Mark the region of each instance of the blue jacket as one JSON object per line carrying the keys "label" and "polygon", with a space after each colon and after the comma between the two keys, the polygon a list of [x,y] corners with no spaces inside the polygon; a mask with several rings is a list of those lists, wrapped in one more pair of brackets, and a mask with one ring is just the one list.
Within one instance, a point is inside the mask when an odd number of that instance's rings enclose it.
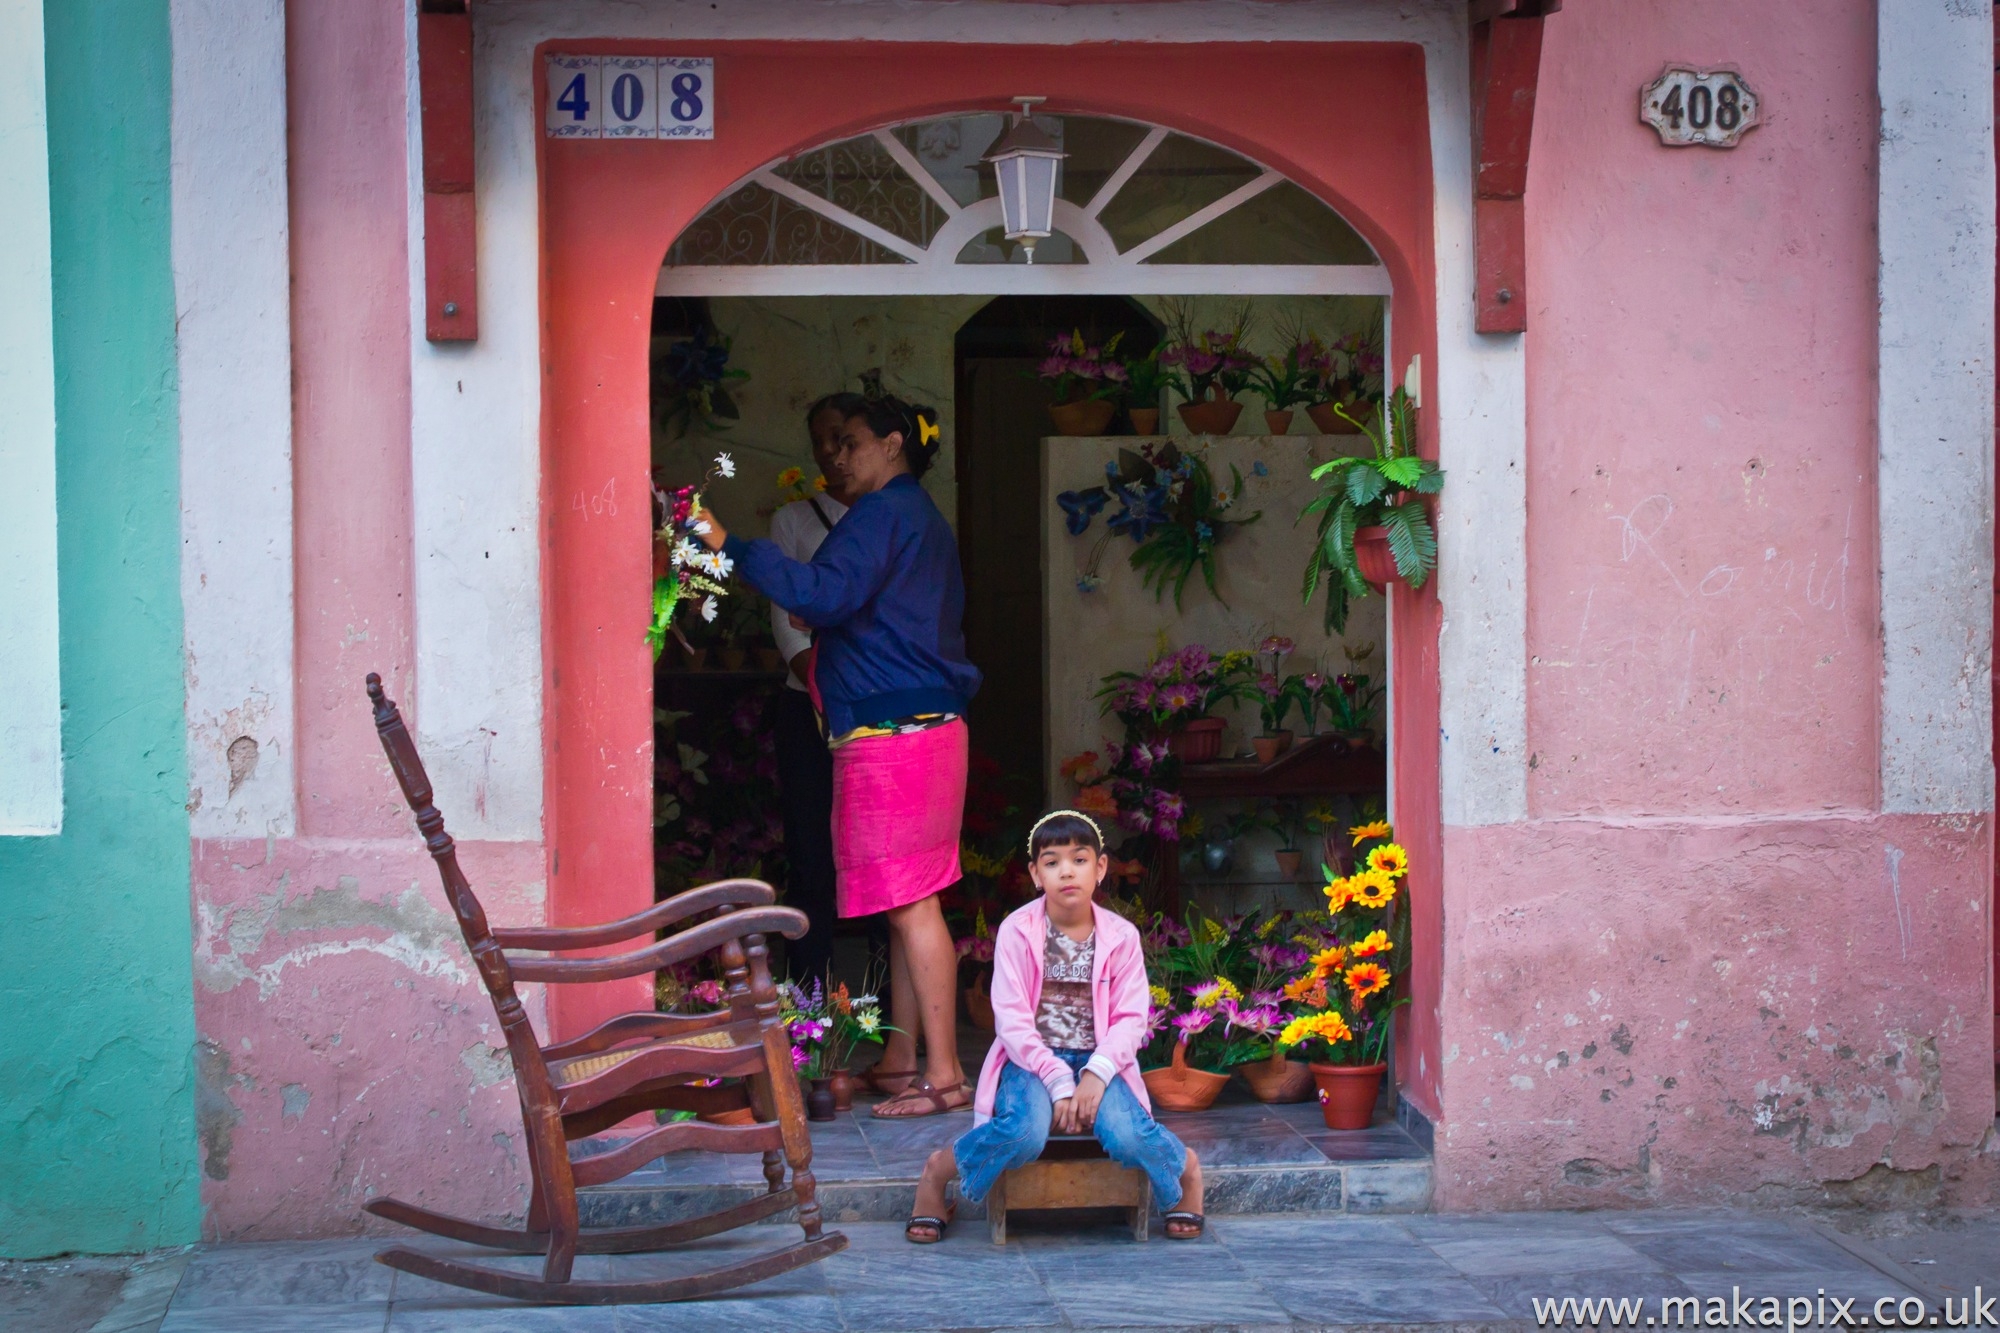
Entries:
{"label": "blue jacket", "polygon": [[826,537],[808,564],[788,559],[771,540],[729,537],[723,549],[750,584],[817,630],[816,678],[832,736],[914,714],[964,711],[981,682],[980,672],[966,658],[963,634],[964,588],[954,535],[926,491],[913,477],[902,474],[877,491],[861,497]]}

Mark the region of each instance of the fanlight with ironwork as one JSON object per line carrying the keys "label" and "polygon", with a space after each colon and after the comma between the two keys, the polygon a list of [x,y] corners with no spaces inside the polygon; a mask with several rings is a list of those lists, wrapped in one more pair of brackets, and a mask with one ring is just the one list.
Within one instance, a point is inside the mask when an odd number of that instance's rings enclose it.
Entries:
{"label": "fanlight with ironwork", "polygon": [[1222,147],[1156,126],[1092,117],[1037,116],[1034,123],[1063,146],[1052,236],[1038,243],[1031,267],[1020,247],[1005,241],[993,173],[979,159],[1003,125],[999,114],[975,114],[909,124],[826,145],[757,171],[707,208],[671,246],[656,289],[660,295],[1097,293],[1391,294],[1387,273],[1366,241],[1328,205],[1281,175]]}

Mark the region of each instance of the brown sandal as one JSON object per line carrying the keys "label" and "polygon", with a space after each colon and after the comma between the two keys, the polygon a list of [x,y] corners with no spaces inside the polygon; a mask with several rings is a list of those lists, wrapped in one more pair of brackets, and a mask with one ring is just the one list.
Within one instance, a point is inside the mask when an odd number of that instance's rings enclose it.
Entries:
{"label": "brown sandal", "polygon": [[[863,1071],[860,1076],[864,1084],[873,1092],[888,1097],[898,1095],[921,1075],[918,1069],[900,1070],[883,1070],[879,1064]],[[886,1086],[887,1081],[896,1080],[896,1086]]]}
{"label": "brown sandal", "polygon": [[[903,1090],[875,1107],[872,1113],[875,1118],[892,1119],[917,1118],[972,1109],[973,1099],[962,1082],[947,1091],[936,1088],[927,1079],[919,1078]],[[898,1107],[912,1107],[919,1103],[927,1103],[929,1109],[891,1110]]]}

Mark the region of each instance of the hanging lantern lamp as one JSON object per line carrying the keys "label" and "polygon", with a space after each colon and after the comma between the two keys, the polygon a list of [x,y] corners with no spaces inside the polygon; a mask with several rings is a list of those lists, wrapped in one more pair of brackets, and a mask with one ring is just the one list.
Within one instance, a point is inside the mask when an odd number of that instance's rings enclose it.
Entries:
{"label": "hanging lantern lamp", "polygon": [[1032,265],[1035,245],[1053,233],[1053,212],[1060,163],[1067,155],[1057,142],[1032,122],[1032,108],[1046,99],[1039,97],[1014,97],[1021,110],[1011,115],[1009,124],[981,158],[994,166],[1006,240],[1019,242],[1025,250],[1027,262]]}

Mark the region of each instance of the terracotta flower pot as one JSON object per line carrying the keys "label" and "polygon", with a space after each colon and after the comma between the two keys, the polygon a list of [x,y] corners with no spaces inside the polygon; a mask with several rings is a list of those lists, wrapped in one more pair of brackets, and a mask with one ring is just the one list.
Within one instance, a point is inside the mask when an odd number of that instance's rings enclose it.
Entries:
{"label": "terracotta flower pot", "polygon": [[1264,414],[1267,432],[1272,435],[1282,435],[1288,433],[1295,414],[1293,410],[1267,410]]}
{"label": "terracotta flower pot", "polygon": [[1255,1098],[1264,1103],[1294,1103],[1306,1101],[1314,1094],[1314,1080],[1311,1068],[1306,1062],[1287,1059],[1275,1052],[1268,1059],[1237,1065],[1234,1071],[1242,1077]]}
{"label": "terracotta flower pot", "polygon": [[1352,751],[1362,752],[1371,749],[1374,741],[1374,735],[1370,730],[1363,729],[1354,731],[1341,733],[1341,738]]}
{"label": "terracotta flower pot", "polygon": [[[1330,402],[1309,405],[1305,410],[1319,433],[1334,435],[1358,435],[1362,433],[1359,426],[1339,416],[1334,410],[1335,404]],[[1349,400],[1338,404],[1355,417],[1363,417],[1360,405]]]}
{"label": "terracotta flower pot", "polygon": [[1361,1066],[1339,1066],[1315,1062],[1310,1065],[1311,1076],[1317,1085],[1319,1102],[1326,1125],[1333,1130],[1361,1130],[1370,1127],[1386,1063]]}
{"label": "terracotta flower pot", "polygon": [[837,1118],[836,1106],[828,1078],[816,1077],[808,1080],[808,1090],[806,1096],[807,1120],[817,1122],[829,1122]]}
{"label": "terracotta flower pot", "polygon": [[1173,1111],[1203,1111],[1210,1107],[1228,1081],[1228,1076],[1196,1069],[1185,1063],[1185,1042],[1176,1042],[1170,1066],[1141,1073],[1149,1095],[1155,1109]]}
{"label": "terracotta flower pot", "polygon": [[1260,764],[1269,765],[1291,748],[1295,736],[1289,729],[1257,736],[1252,739],[1253,748]]}
{"label": "terracotta flower pot", "polygon": [[784,670],[785,664],[782,652],[774,647],[759,647],[754,652],[759,669],[768,672]]}
{"label": "terracotta flower pot", "polygon": [[1224,721],[1218,718],[1198,718],[1184,724],[1168,736],[1170,752],[1184,763],[1212,762],[1220,757]]}
{"label": "terracotta flower pot", "polygon": [[1362,578],[1378,591],[1384,591],[1388,583],[1399,577],[1389,546],[1386,527],[1371,526],[1357,529],[1354,537],[1355,565]]}
{"label": "terracotta flower pot", "polygon": [[853,1099],[860,1081],[847,1070],[841,1069],[829,1077],[829,1088],[833,1097],[835,1112],[851,1112]]}
{"label": "terracotta flower pot", "polygon": [[1243,404],[1221,396],[1220,385],[1210,385],[1211,396],[1208,400],[1179,404],[1177,410],[1188,431],[1197,434],[1229,434],[1242,411]]}
{"label": "terracotta flower pot", "polygon": [[1303,852],[1295,849],[1278,849],[1273,854],[1280,874],[1287,880],[1296,880],[1302,864]]}
{"label": "terracotta flower pot", "polygon": [[973,985],[963,989],[962,999],[968,1019],[976,1029],[987,1032],[995,1031],[994,1017],[989,994],[985,986],[985,979],[982,975]]}
{"label": "terracotta flower pot", "polygon": [[1129,408],[1128,413],[1135,433],[1141,436],[1153,436],[1159,433],[1160,408]]}
{"label": "terracotta flower pot", "polygon": [[1048,409],[1058,433],[1065,436],[1099,436],[1104,434],[1117,408],[1108,400],[1098,399],[1069,403],[1051,404]]}

